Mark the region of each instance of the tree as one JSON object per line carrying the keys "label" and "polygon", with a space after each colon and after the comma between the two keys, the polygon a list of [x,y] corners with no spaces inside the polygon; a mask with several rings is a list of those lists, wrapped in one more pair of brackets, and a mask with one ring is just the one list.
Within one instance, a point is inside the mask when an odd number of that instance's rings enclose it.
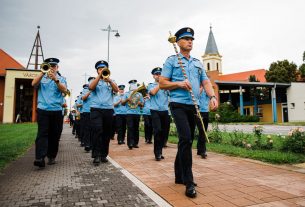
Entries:
{"label": "tree", "polygon": [[296,81],[297,75],[297,66],[295,63],[291,62],[291,64],[288,60],[285,60],[281,61],[273,62],[270,66],[268,71],[266,72],[265,77],[268,82],[275,82],[284,83],[288,83]]}
{"label": "tree", "polygon": [[300,70],[301,77],[305,77],[305,50],[303,53],[303,62],[304,62],[299,68],[299,72]]}
{"label": "tree", "polygon": [[299,68],[299,69],[301,76],[301,77],[305,77],[305,63],[303,63]]}
{"label": "tree", "polygon": [[256,77],[255,75],[250,75],[248,79],[249,82],[260,82]]}

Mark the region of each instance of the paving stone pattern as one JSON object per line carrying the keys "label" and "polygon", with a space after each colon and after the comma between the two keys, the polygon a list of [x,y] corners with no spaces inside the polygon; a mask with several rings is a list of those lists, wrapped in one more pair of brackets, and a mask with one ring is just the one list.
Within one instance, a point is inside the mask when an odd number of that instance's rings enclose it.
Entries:
{"label": "paving stone pattern", "polygon": [[133,206],[158,206],[114,166],[110,162],[104,163],[97,167],[92,165],[91,153],[85,153],[83,148],[79,147],[79,142],[71,134],[71,129],[65,126],[60,143],[60,149],[55,165],[46,165],[46,168],[42,170],[33,166],[34,152],[34,147],[24,156],[11,164],[9,167],[4,170],[0,176],[0,207],[31,206],[122,206],[126,207]]}

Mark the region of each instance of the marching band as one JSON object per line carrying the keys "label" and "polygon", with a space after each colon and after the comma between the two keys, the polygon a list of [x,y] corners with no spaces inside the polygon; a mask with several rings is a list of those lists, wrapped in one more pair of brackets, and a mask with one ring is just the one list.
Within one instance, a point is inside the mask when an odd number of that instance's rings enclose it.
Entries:
{"label": "marching band", "polygon": [[[144,124],[145,143],[153,145],[152,153],[156,161],[160,161],[165,158],[163,150],[167,143],[172,116],[177,129],[179,141],[175,164],[175,182],[186,186],[186,197],[196,197],[196,184],[193,180],[192,167],[192,154],[191,149],[194,136],[194,129],[197,124],[199,133],[197,154],[203,158],[207,158],[205,132],[207,130],[209,105],[212,109],[216,109],[218,105],[213,89],[202,64],[199,60],[190,56],[195,31],[187,27],[176,32],[174,41],[170,40],[176,48],[176,43],[179,47],[181,52],[168,58],[162,67],[154,67],[151,72],[154,82],[147,85],[141,85],[135,80],[129,80],[129,90],[125,92],[125,85],[119,85],[110,78],[110,72],[108,62],[101,60],[94,65],[98,76],[88,78],[89,84],[84,84],[83,89],[77,97],[73,109],[69,115],[72,132],[79,141],[84,150],[92,153],[93,165],[97,166],[102,162],[108,162],[109,144],[116,131],[118,145],[126,144],[129,150],[139,147],[139,128],[142,115]],[[36,152],[34,165],[41,168],[45,167],[45,157],[47,157],[49,166],[55,163],[62,127],[62,106],[64,98],[63,94],[67,92],[67,80],[58,73],[59,58],[48,58],[43,65],[42,73],[33,80],[32,85],[38,88],[38,129],[36,141]],[[203,117],[203,122],[198,119]]]}

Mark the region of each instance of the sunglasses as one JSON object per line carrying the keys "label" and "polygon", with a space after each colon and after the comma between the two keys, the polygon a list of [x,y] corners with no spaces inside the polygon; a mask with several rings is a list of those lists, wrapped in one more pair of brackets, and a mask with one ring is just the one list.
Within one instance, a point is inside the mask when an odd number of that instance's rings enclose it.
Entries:
{"label": "sunglasses", "polygon": [[161,73],[157,72],[158,73],[154,73],[154,75],[161,75]]}
{"label": "sunglasses", "polygon": [[51,67],[54,67],[58,64],[50,64]]}

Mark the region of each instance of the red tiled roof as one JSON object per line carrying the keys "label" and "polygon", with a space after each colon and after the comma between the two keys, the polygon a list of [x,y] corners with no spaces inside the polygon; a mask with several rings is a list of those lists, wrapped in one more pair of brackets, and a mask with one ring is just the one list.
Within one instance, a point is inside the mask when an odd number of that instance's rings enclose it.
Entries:
{"label": "red tiled roof", "polygon": [[224,75],[219,75],[219,77],[217,79],[220,81],[229,81],[244,82],[248,82],[249,76],[251,75],[255,75],[257,79],[261,82],[266,82],[265,76],[266,70],[264,69],[256,69],[258,70],[244,71],[246,72],[235,73]]}
{"label": "red tiled roof", "polygon": [[23,66],[8,54],[4,51],[1,48],[0,50],[0,76],[4,76],[6,74],[6,70],[5,69],[9,68],[20,69],[24,69],[24,66]]}

